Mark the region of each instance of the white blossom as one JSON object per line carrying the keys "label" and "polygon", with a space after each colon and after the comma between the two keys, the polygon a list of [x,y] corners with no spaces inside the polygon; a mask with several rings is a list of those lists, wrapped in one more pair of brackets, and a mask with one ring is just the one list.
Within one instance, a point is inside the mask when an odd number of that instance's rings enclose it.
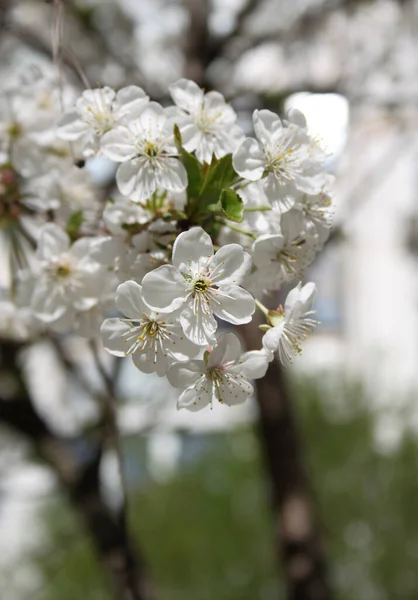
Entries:
{"label": "white blossom", "polygon": [[180,79],[168,88],[175,103],[182,113],[178,121],[182,137],[183,146],[190,152],[194,151],[199,161],[210,163],[214,153],[217,158],[221,158],[227,154],[233,152],[244,137],[242,130],[236,123],[236,113],[220,93],[213,91],[206,93],[195,83],[187,79]]}
{"label": "white blossom", "polygon": [[102,144],[103,151],[110,159],[123,163],[119,166],[116,176],[117,185],[121,193],[138,202],[144,202],[149,199],[156,190],[166,190],[170,192],[181,192],[187,188],[187,173],[183,165],[178,158],[178,152],[175,145],[172,124],[167,115],[166,111],[156,102],[150,102],[142,111],[136,119],[130,121],[126,124],[114,128],[103,137]]}
{"label": "white blossom", "polygon": [[270,201],[276,205],[282,212],[288,210],[296,203],[292,193],[293,185],[299,190],[307,193],[314,194],[319,192],[324,183],[324,166],[325,155],[321,150],[316,142],[308,136],[304,122],[299,117],[293,120],[299,122],[283,121],[275,114],[268,110],[255,110],[253,116],[254,129],[257,139],[247,138],[242,142],[234,154],[233,159],[234,169],[244,178],[255,182],[265,176],[264,186],[265,192]]}
{"label": "white blossom", "polygon": [[193,360],[186,363],[176,363],[172,365],[167,374],[168,380],[173,387],[186,388],[180,396],[177,405],[178,409],[184,408],[194,412],[200,410],[208,405],[212,405],[213,398],[229,406],[241,404],[254,394],[254,389],[250,381],[264,376],[268,366],[268,357],[264,351],[253,351],[242,354],[241,343],[234,333],[225,333],[217,336],[216,345],[207,351],[203,360]]}
{"label": "white blossom", "polygon": [[101,328],[101,332],[104,346],[112,354],[116,356],[126,356],[131,355],[134,363],[138,369],[146,373],[154,372],[161,376],[165,375],[171,363],[180,356],[187,357],[196,355],[198,348],[191,343],[184,335],[175,315],[161,314],[151,310],[144,302],[142,294],[142,286],[133,281],[127,281],[118,287],[116,295],[116,307],[126,317],[122,318],[110,318],[105,320]]}
{"label": "white blossom", "polygon": [[263,337],[263,346],[267,352],[273,353],[277,351],[281,362],[286,365],[292,362],[293,357],[301,353],[301,344],[315,327],[317,322],[313,317],[315,313],[313,310],[313,305],[316,293],[316,288],[314,283],[311,282],[304,285],[300,283],[293,289],[289,293],[286,299],[284,310],[274,311],[269,311],[269,317],[274,327],[269,328]]}
{"label": "white blossom", "polygon": [[58,135],[63,139],[71,141],[81,140],[84,157],[93,156],[99,149],[102,136],[114,127],[136,116],[148,102],[149,98],[141,88],[136,86],[127,86],[116,93],[111,87],[105,87],[84,91],[81,97],[76,102],[75,109],[67,114],[60,120]]}
{"label": "white blossom", "polygon": [[[252,249],[252,260],[257,269],[250,277],[251,281],[250,289],[254,289],[277,290],[284,282],[291,281],[301,276],[304,269],[311,263],[315,256],[312,238],[306,238],[304,231],[304,223],[303,214],[298,210],[293,209],[279,216],[280,223],[275,226],[277,233],[267,233],[260,236],[254,241]],[[276,214],[272,210],[269,214],[271,219]]]}
{"label": "white blossom", "polygon": [[44,323],[51,324],[59,321],[60,331],[72,329],[76,312],[90,309],[97,304],[101,295],[103,286],[106,280],[104,267],[91,257],[90,253],[94,240],[87,238],[82,238],[71,245],[70,240],[65,231],[55,224],[46,224],[41,231],[37,252],[37,256],[39,260],[39,273],[34,274],[35,284],[31,301],[31,307],[35,315]]}
{"label": "white blossom", "polygon": [[172,259],[173,265],[164,265],[147,274],[143,280],[143,293],[146,303],[155,310],[165,312],[181,309],[180,321],[187,337],[196,344],[203,345],[214,342],[217,325],[215,316],[234,324],[242,324],[250,321],[255,309],[254,299],[249,292],[238,285],[251,266],[251,257],[237,243],[224,246],[214,254],[212,239],[201,227],[195,227],[178,236],[173,247]]}

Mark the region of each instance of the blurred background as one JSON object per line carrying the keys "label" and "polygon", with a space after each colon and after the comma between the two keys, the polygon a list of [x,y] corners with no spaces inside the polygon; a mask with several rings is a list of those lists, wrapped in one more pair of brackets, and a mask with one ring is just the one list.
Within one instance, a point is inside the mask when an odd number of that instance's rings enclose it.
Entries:
{"label": "blurred background", "polygon": [[[317,283],[319,328],[311,335],[294,367],[273,373],[273,402],[255,401],[235,410],[222,407],[194,414],[176,413],[174,391],[156,377],[141,374],[127,361],[114,368],[115,385],[121,401],[119,420],[123,434],[124,466],[128,485],[130,526],[153,582],[156,597],[165,600],[272,600],[278,598],[359,600],[418,599],[418,401],[418,4],[417,0],[55,0],[51,2],[0,0],[0,78],[4,84],[28,68],[54,73],[52,34],[60,26],[62,72],[79,92],[85,78],[93,85],[141,85],[156,100],[168,104],[167,85],[185,75],[208,89],[220,90],[231,102],[249,134],[253,109],[264,107],[282,114],[294,106],[306,114],[309,128],[329,151],[329,170],[336,175],[336,212],[332,236],[305,277]],[[112,600],[101,561],[97,559],[97,542],[83,525],[78,497],[65,493],[66,475],[41,460],[39,422],[21,406],[19,416],[3,406],[0,410],[0,598],[7,600]],[[63,448],[85,461],[89,458],[91,435],[98,418],[94,394],[101,394],[100,379],[90,355],[77,340],[70,341],[69,353],[81,357],[82,379],[71,374],[55,348],[43,341],[25,348],[18,362],[37,414],[54,434],[54,453]],[[313,546],[326,566],[332,592],[314,595],[289,595],[290,562],[286,562],[284,499],[292,485],[306,493],[319,542]],[[95,459],[94,489],[107,506],[118,507],[119,497],[115,455],[104,443]],[[16,350],[4,344],[0,386],[9,390],[7,363]],[[109,185],[101,164],[93,166],[99,183]],[[304,511],[293,518],[303,529]],[[258,389],[261,399],[272,391]]]}

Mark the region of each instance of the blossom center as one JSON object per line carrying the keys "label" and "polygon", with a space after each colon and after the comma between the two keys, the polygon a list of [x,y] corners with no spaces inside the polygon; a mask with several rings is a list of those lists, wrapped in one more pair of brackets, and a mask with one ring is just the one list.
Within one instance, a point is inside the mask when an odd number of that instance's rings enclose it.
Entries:
{"label": "blossom center", "polygon": [[202,276],[201,276],[193,282],[193,290],[194,292],[203,293],[207,292],[211,284],[211,282]]}

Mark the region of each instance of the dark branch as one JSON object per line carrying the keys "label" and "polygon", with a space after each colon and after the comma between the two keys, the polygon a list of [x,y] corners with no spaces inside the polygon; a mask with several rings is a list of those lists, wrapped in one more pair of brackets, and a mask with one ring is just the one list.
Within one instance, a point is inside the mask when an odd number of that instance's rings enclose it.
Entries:
{"label": "dark branch", "polygon": [[[87,529],[90,534],[105,572],[110,580],[116,600],[152,600],[153,593],[145,568],[144,561],[117,515],[113,513],[103,500],[100,489],[99,470],[102,452],[101,443],[83,438],[65,438],[55,435],[35,409],[26,390],[22,388],[14,398],[9,400],[0,395],[0,422],[16,431],[31,442],[39,457],[50,465],[60,481],[61,486],[73,505],[82,516]],[[19,346],[4,342],[1,346],[1,369],[3,373],[10,371],[11,364],[16,368]],[[79,452],[82,445],[83,452]]]}

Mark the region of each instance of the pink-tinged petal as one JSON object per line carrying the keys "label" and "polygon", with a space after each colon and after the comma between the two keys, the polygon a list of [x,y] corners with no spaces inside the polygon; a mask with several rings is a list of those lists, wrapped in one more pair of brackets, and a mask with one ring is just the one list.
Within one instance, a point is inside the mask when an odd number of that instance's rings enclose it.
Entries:
{"label": "pink-tinged petal", "polygon": [[145,302],[149,307],[158,312],[171,312],[181,307],[184,303],[187,296],[185,280],[176,268],[171,265],[163,265],[145,275],[142,281],[142,296]]}
{"label": "pink-tinged petal", "polygon": [[265,109],[261,110],[254,110],[253,117],[254,128],[257,138],[261,141],[263,145],[270,145],[270,143],[274,143],[282,134],[283,130],[283,125],[278,115],[268,110]]}
{"label": "pink-tinged petal", "polygon": [[217,327],[217,323],[212,314],[205,314],[200,309],[196,314],[192,308],[188,308],[180,314],[180,324],[186,336],[190,341],[199,346],[214,344],[216,339],[215,335]]}
{"label": "pink-tinged petal", "polygon": [[40,233],[37,251],[38,259],[48,261],[69,250],[70,242],[69,237],[61,227],[52,223],[44,225]]}
{"label": "pink-tinged petal", "polygon": [[100,329],[101,336],[104,348],[112,355],[122,357],[126,356],[132,342],[123,337],[132,327],[131,323],[123,319],[115,318],[111,318],[104,321]]}
{"label": "pink-tinged petal", "polygon": [[118,310],[123,314],[130,319],[134,319],[139,320],[143,318],[143,313],[148,314],[150,311],[145,305],[142,298],[142,286],[134,281],[127,281],[117,287],[115,302]]}
{"label": "pink-tinged petal", "polygon": [[250,272],[252,260],[250,254],[244,251],[242,247],[238,244],[229,244],[220,248],[210,262],[208,268],[213,271],[212,281],[218,285],[233,284],[240,284],[246,275]]}
{"label": "pink-tinged petal", "polygon": [[129,197],[133,200],[140,202],[147,201],[157,188],[157,185],[154,170],[147,165],[142,165],[137,158],[120,165],[116,174],[116,181],[119,189],[122,194]]}
{"label": "pink-tinged petal", "polygon": [[217,292],[213,292],[214,299],[211,304],[214,314],[225,321],[235,324],[242,324],[250,322],[255,309],[255,302],[253,297],[249,292],[237,285],[227,285],[221,287]]}
{"label": "pink-tinged petal", "polygon": [[162,161],[161,168],[155,170],[155,176],[157,187],[172,192],[180,192],[186,189],[188,181],[187,172],[183,164],[177,158],[167,158]]}
{"label": "pink-tinged petal", "polygon": [[167,374],[167,379],[172,386],[176,388],[185,388],[193,385],[206,371],[206,367],[204,362],[200,360],[193,360],[186,363],[176,362],[170,368]]}
{"label": "pink-tinged petal", "polygon": [[253,181],[259,180],[263,175],[267,162],[261,146],[258,141],[252,138],[246,138],[238,147],[233,156],[233,165],[236,172],[246,179]]}
{"label": "pink-tinged petal", "polygon": [[58,125],[58,130],[57,134],[59,138],[71,141],[75,141],[84,135],[89,131],[89,125],[81,119],[79,113],[74,110],[64,115],[60,121]]}
{"label": "pink-tinged petal", "polygon": [[183,408],[193,412],[201,410],[210,404],[212,400],[212,383],[206,378],[202,378],[202,383],[198,382],[195,386],[187,388],[180,396],[177,403],[177,409],[179,410]]}
{"label": "pink-tinged petal", "polygon": [[182,78],[177,81],[173,84],[169,86],[170,95],[177,106],[188,112],[193,113],[198,110],[202,106],[204,94],[201,88],[194,82],[190,80]]}
{"label": "pink-tinged petal", "polygon": [[132,134],[126,126],[118,126],[106,133],[101,140],[101,149],[104,155],[110,159],[117,162],[124,162],[131,159],[136,156],[137,151]]}
{"label": "pink-tinged petal", "polygon": [[262,350],[257,350],[244,353],[236,365],[231,366],[227,372],[240,374],[247,379],[253,380],[261,378],[265,376],[269,362],[266,352]]}
{"label": "pink-tinged petal", "polygon": [[240,340],[234,333],[225,333],[217,336],[217,344],[213,350],[209,355],[208,360],[208,368],[219,366],[221,366],[229,362],[237,360],[241,353],[242,349]]}
{"label": "pink-tinged petal", "polygon": [[201,227],[194,227],[180,234],[176,239],[173,246],[172,259],[173,265],[182,271],[188,271],[189,268],[193,268],[201,258],[207,259],[213,256],[213,246],[211,238]]}

